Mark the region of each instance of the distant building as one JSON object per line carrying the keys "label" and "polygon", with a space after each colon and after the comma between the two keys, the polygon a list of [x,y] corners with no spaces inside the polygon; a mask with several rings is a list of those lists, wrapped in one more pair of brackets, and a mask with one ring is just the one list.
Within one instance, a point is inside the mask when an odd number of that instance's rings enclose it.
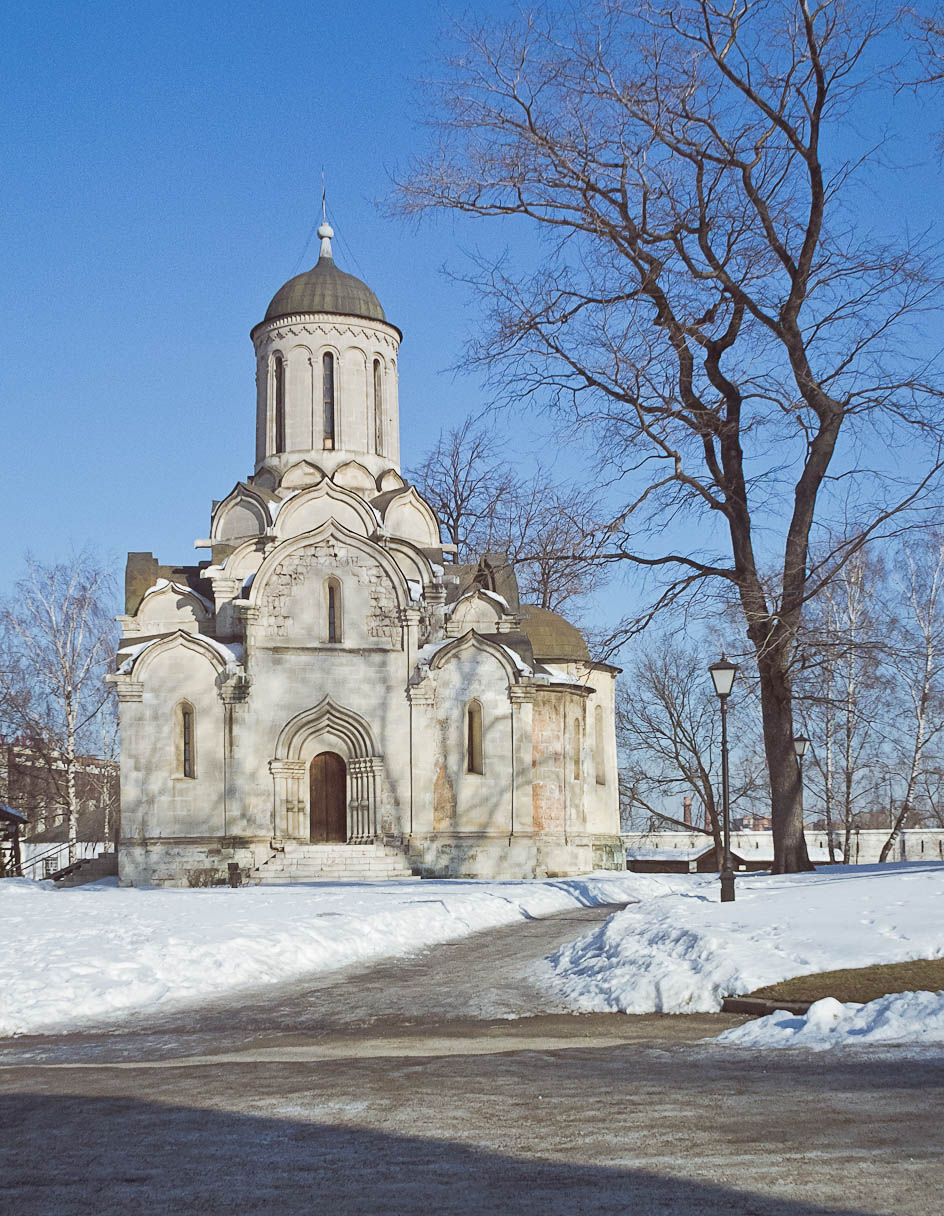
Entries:
{"label": "distant building", "polygon": [[[0,801],[25,815],[27,821],[21,837],[27,842],[67,841],[67,808],[64,796],[64,762],[54,754],[47,757],[39,749],[24,742],[0,744]],[[119,763],[92,756],[79,756],[76,762],[76,784],[79,803],[78,834],[80,840],[100,842],[112,840],[117,836],[119,824]]]}
{"label": "distant building", "polygon": [[251,334],[256,356],[256,440],[254,473],[213,504],[208,546],[212,559],[194,566],[162,567],[150,553],[129,554],[117,688],[121,715],[121,883],[183,885],[218,881],[231,863],[264,882],[308,875],[545,876],[622,867],[614,713],[615,667],[592,661],[581,632],[556,613],[520,603],[514,571],[499,553],[467,566],[449,563],[434,510],[401,475],[398,400],[399,333],[368,285],[335,267],[326,223],[318,265],[281,286]]}

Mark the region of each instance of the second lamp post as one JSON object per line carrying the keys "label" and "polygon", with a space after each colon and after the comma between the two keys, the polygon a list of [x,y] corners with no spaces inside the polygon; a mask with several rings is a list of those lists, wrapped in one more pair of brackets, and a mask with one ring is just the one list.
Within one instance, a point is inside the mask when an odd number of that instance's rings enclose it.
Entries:
{"label": "second lamp post", "polygon": [[720,878],[721,888],[721,902],[730,902],[735,900],[735,882],[730,845],[730,818],[728,752],[726,714],[726,703],[731,691],[738,667],[722,654],[721,659],[710,665],[709,669],[715,689],[720,701],[722,732],[722,804],[723,826],[723,854]]}

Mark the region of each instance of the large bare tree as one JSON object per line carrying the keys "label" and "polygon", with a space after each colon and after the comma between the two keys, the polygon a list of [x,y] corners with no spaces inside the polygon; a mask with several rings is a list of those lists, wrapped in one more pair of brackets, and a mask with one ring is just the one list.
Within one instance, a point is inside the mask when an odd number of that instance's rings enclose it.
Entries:
{"label": "large bare tree", "polygon": [[42,766],[67,824],[70,865],[75,861],[80,800],[80,757],[112,748],[115,736],[114,690],[103,681],[116,653],[117,629],[114,620],[114,590],[110,573],[85,552],[64,563],[44,564],[28,556],[25,574],[0,607],[0,716],[12,734],[26,744]]}
{"label": "large bare tree", "polygon": [[[894,89],[891,60],[901,51],[882,42],[895,16],[882,6],[832,0],[612,0],[553,12],[539,10],[501,27],[464,28],[444,80],[429,103],[435,146],[402,177],[399,204],[409,214],[446,208],[478,217],[514,218],[516,235],[543,234],[544,242],[517,241],[518,254],[481,262],[472,275],[493,303],[492,325],[474,340],[470,353],[509,400],[529,399],[594,432],[603,464],[625,489],[624,506],[614,523],[611,557],[662,576],[647,611],[718,588],[720,601],[736,597],[759,678],[777,872],[810,869],[803,832],[800,781],[793,745],[792,657],[805,604],[868,539],[901,526],[936,486],[941,464],[939,402],[920,333],[921,316],[938,301],[939,283],[916,247],[871,236],[856,214],[862,171],[879,171],[880,160],[856,133],[872,123],[880,89]],[[841,539],[812,562],[809,543],[819,525]]]}

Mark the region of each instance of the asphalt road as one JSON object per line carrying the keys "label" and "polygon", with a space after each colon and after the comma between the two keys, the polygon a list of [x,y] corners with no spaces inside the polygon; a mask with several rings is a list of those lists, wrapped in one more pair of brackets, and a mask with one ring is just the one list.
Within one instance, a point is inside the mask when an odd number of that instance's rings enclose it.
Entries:
{"label": "asphalt road", "polygon": [[[720,1015],[682,1017],[570,1016],[540,988],[540,959],[558,944],[587,930],[606,910],[587,909],[472,938],[398,963],[346,970],[305,985],[126,1026],[118,1032],[6,1041],[0,1053],[0,1211],[30,1216],[130,1213],[490,1214],[689,1213],[799,1214],[824,1212],[938,1215],[944,1208],[942,1141],[944,1058],[891,1052],[735,1052],[704,1041],[744,1018]],[[522,1005],[540,1010],[534,1017],[511,1018]]]}

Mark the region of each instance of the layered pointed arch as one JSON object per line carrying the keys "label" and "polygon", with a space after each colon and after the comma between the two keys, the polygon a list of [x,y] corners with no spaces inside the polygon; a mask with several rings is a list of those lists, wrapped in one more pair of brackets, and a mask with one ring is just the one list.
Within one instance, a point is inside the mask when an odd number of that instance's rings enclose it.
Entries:
{"label": "layered pointed arch", "polygon": [[149,669],[156,659],[179,647],[191,652],[209,663],[216,675],[222,672],[228,664],[238,659],[238,655],[229,647],[201,635],[179,630],[142,645],[140,649],[122,665],[122,672],[139,681],[145,681]]}
{"label": "layered pointed arch", "polygon": [[386,532],[390,535],[411,541],[425,548],[438,548],[441,543],[439,521],[433,510],[413,485],[383,493],[373,500],[373,504],[381,514]]}
{"label": "layered pointed arch", "polygon": [[[145,592],[135,614],[135,620],[140,623],[143,631],[157,632],[174,626],[197,633],[201,625],[211,620],[214,614],[214,605],[188,586],[161,578]],[[152,627],[145,629],[145,625]]]}
{"label": "layered pointed arch", "polygon": [[470,630],[462,636],[440,648],[429,662],[431,672],[439,669],[470,651],[477,651],[492,656],[505,671],[509,684],[518,683],[521,675],[521,660],[512,656],[508,649]]}
{"label": "layered pointed arch", "polygon": [[249,598],[250,604],[260,607],[269,581],[274,571],[285,561],[306,548],[315,547],[322,543],[333,541],[349,547],[371,559],[384,571],[393,587],[398,608],[406,608],[411,601],[410,590],[405,575],[389,552],[378,544],[362,535],[349,530],[331,517],[312,531],[288,538],[271,550],[261,565],[253,580]]}
{"label": "layered pointed arch", "polygon": [[273,521],[268,499],[242,483],[238,483],[230,493],[219,503],[213,514],[210,538],[215,543],[239,540],[249,537],[267,534]]}
{"label": "layered pointed arch", "polygon": [[281,729],[276,745],[275,758],[279,761],[299,761],[307,759],[315,740],[320,746],[326,736],[336,740],[341,754],[348,760],[371,757],[379,758],[373,733],[368,721],[354,711],[334,701],[327,694],[317,705],[298,714]]}
{"label": "layered pointed arch", "polygon": [[423,552],[413,543],[390,537],[385,543],[385,548],[392,554],[407,580],[418,582],[425,588],[434,581],[434,577],[432,564]]}
{"label": "layered pointed arch", "polygon": [[352,459],[338,466],[332,475],[332,479],[337,485],[353,491],[362,496],[375,494],[375,479],[367,468],[360,462]]}
{"label": "layered pointed arch", "polygon": [[351,532],[364,537],[375,535],[378,530],[378,516],[357,493],[326,478],[317,485],[299,492],[281,506],[275,521],[275,534],[281,540],[311,532],[332,520]]}
{"label": "layered pointed arch", "polygon": [[264,559],[266,543],[262,538],[255,537],[242,542],[227,555],[218,569],[222,569],[227,577],[240,578],[246,579],[250,576],[254,576]]}

